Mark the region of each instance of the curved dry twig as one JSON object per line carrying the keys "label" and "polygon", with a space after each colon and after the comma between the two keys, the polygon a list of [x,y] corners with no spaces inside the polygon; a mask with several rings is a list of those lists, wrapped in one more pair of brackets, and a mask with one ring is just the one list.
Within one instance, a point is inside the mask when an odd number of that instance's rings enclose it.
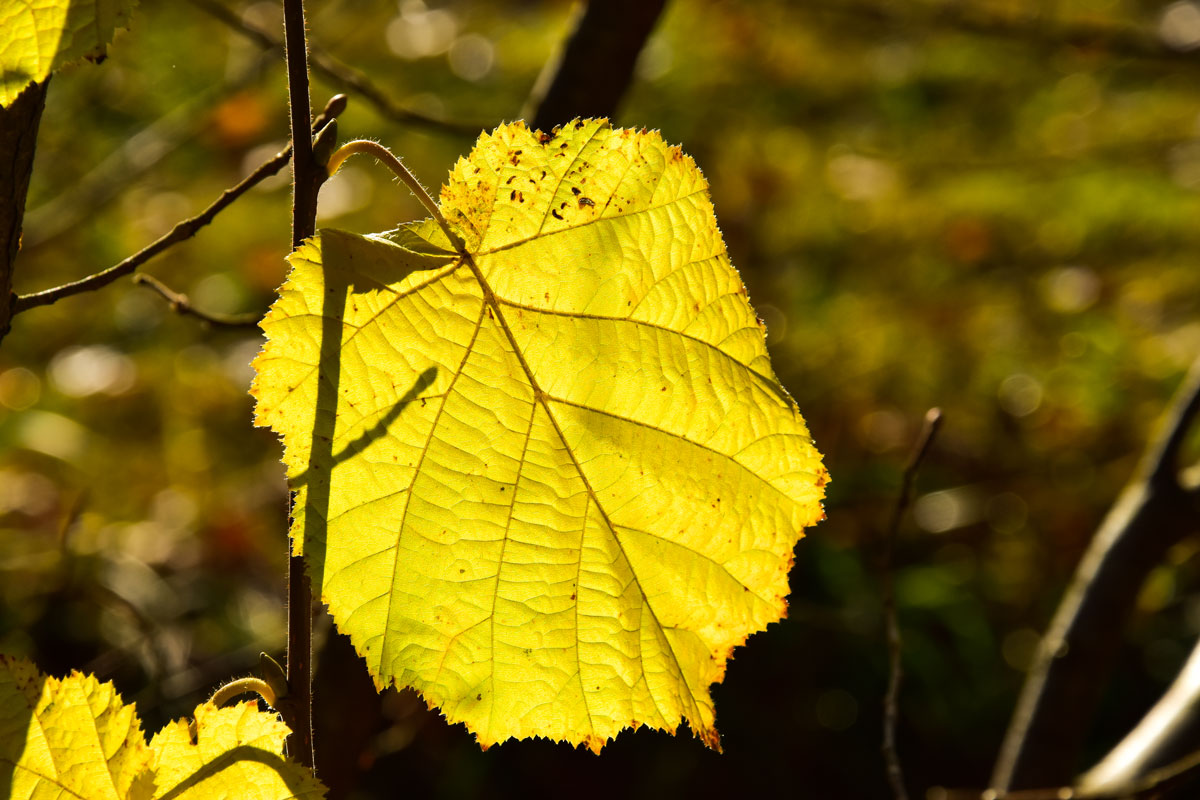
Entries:
{"label": "curved dry twig", "polygon": [[[291,160],[292,150],[290,144],[278,154],[262,164],[239,183],[223,192],[214,202],[199,215],[180,221],[165,235],[113,266],[87,277],[53,288],[17,296],[14,305],[14,315],[36,307],[52,304],[64,298],[98,289],[137,270],[141,265],[173,246],[195,235],[199,230],[212,222],[218,214],[255,185],[280,171]],[[313,126],[318,130],[344,110],[346,103],[345,95],[337,95],[327,103],[325,110]]]}
{"label": "curved dry twig", "polygon": [[898,718],[898,701],[902,678],[902,641],[895,605],[893,557],[894,546],[902,518],[910,503],[918,470],[942,423],[941,409],[934,407],[926,413],[923,427],[903,474],[901,490],[896,500],[886,536],[883,571],[883,601],[889,656],[889,679],[884,701],[883,737],[881,747],[885,760],[888,779],[896,800],[907,800],[908,795],[904,784],[903,773],[896,745],[896,729]]}
{"label": "curved dry twig", "polygon": [[29,211],[23,245],[29,250],[42,246],[84,221],[153,169],[186,142],[197,136],[210,121],[209,111],[224,99],[258,82],[274,63],[282,51],[265,52],[224,80],[218,81],[190,96],[153,121],[127,135],[124,142],[60,192]]}
{"label": "curved dry twig", "polygon": [[1136,727],[1094,767],[1079,779],[1079,788],[1085,792],[1116,791],[1142,779],[1195,747],[1196,732],[1200,714],[1200,645],[1198,645],[1170,687]]}
{"label": "curved dry twig", "polygon": [[194,317],[207,324],[220,327],[243,328],[254,328],[261,317],[259,313],[234,315],[203,311],[194,307],[187,295],[177,292],[158,279],[148,274],[141,273],[134,276],[133,280],[135,284],[144,285],[154,291],[166,300],[173,311],[181,315]]}
{"label": "curved dry twig", "polygon": [[1082,560],[1041,643],[1021,693],[992,776],[992,789],[1002,796],[1017,789],[1064,784],[1073,778],[1090,717],[1119,644],[1124,622],[1149,571],[1159,564],[1169,548],[1200,528],[1200,487],[1180,480],[1178,460],[1182,442],[1200,411],[1200,358],[1178,390],[1158,434],[1149,442],[1139,467],[1100,526]]}

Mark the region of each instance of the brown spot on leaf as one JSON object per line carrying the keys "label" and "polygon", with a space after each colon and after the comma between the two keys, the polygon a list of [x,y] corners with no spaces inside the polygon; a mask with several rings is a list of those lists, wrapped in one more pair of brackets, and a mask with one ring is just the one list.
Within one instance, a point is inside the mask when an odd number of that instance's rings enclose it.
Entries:
{"label": "brown spot on leaf", "polygon": [[559,210],[552,210],[552,215],[556,218],[560,220],[564,219],[563,218],[562,215],[557,211]]}

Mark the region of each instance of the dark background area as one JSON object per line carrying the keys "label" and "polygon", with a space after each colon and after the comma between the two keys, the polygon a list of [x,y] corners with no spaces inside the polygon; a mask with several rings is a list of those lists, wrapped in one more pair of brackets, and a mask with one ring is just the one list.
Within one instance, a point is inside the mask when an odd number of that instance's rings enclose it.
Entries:
{"label": "dark background area", "polygon": [[[946,414],[897,544],[895,575],[906,679],[900,705],[899,749],[915,797],[941,800],[940,786],[984,788],[1033,650],[1092,532],[1130,474],[1172,392],[1200,349],[1200,5],[1139,0],[972,0],[961,2],[673,0],[642,52],[615,124],[659,129],[704,169],[729,250],[766,325],[775,370],[803,411],[831,474],[825,521],[797,546],[789,619],[749,639],[714,692],[723,756],[687,736],[625,732],[598,757],[546,742],[510,742],[484,752],[410,693],[375,694],[357,662],[318,624],[317,741],[319,765],[330,782],[359,780],[356,797],[436,798],[754,796],[862,798],[888,796],[879,744],[887,669],[880,596],[882,537],[910,446],[930,405]],[[31,657],[51,675],[78,668],[115,682],[151,731],[190,710],[224,680],[254,670],[259,650],[283,650],[286,490],[276,437],[251,426],[250,361],[262,343],[258,331],[208,329],[128,281],[19,315],[0,349],[0,651]],[[15,289],[30,293],[116,263],[201,208],[287,143],[284,61],[192,2],[145,0],[103,64],[70,68],[52,80],[43,117]],[[318,0],[307,7],[313,46],[361,70],[397,104],[455,126],[397,121],[351,91],[340,136],[378,138],[434,188],[482,129],[519,117],[539,74],[570,32],[571,4],[559,1]],[[1194,538],[1176,546],[1144,586],[1078,770],[1090,766],[1136,722],[1178,671],[1200,631],[1200,545]],[[211,312],[264,312],[284,275],[290,195],[283,176],[246,195],[212,225],[145,268]],[[417,202],[365,159],[349,163],[322,191],[318,224],[369,233],[424,215]],[[239,21],[282,35],[278,2],[223,2]],[[314,74],[314,107],[342,88]]]}

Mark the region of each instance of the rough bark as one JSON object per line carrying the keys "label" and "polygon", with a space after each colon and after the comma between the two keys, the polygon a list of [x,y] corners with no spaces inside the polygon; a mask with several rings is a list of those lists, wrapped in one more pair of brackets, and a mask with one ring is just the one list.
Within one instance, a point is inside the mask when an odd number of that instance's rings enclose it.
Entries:
{"label": "rough bark", "polygon": [[33,163],[37,134],[43,110],[48,81],[30,84],[9,107],[0,109],[0,208],[0,310],[0,341],[10,329],[15,297],[12,290],[14,267],[20,244],[25,205]]}
{"label": "rough bark", "polygon": [[530,97],[528,109],[536,109],[531,125],[544,131],[578,117],[612,117],[632,81],[639,54],[666,6],[666,0],[598,0],[588,3],[576,17],[577,22],[559,58],[548,63]]}

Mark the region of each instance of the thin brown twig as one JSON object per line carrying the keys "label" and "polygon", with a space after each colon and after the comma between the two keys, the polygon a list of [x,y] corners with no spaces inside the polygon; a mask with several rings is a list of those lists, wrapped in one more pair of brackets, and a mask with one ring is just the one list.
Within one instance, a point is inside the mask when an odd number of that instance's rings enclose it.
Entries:
{"label": "thin brown twig", "polygon": [[140,180],[186,142],[197,137],[211,121],[210,111],[230,96],[260,81],[283,51],[264,51],[249,64],[235,73],[191,95],[158,118],[143,127],[128,132],[119,146],[55,195],[29,211],[22,247],[30,250],[43,246],[78,226],[121,194],[126,188]]}
{"label": "thin brown twig", "polygon": [[[303,0],[283,0],[284,32],[291,133],[294,146],[292,216],[292,245],[294,250],[314,234],[319,187],[328,173],[314,161],[308,66],[308,50]],[[313,602],[310,580],[305,570],[304,557],[293,553],[288,541],[288,643],[286,665],[288,689],[285,706],[290,709],[288,748],[289,754],[303,765],[313,768],[316,762],[313,744],[311,678]],[[294,495],[290,495],[289,504],[294,503]]]}
{"label": "thin brown twig", "polygon": [[896,500],[885,540],[883,587],[883,602],[886,624],[889,659],[889,679],[884,701],[883,737],[881,747],[885,760],[888,778],[896,800],[907,800],[908,796],[896,744],[896,729],[898,717],[898,701],[902,680],[902,666],[901,662],[902,640],[896,611],[893,569],[893,552],[902,518],[910,503],[917,473],[941,425],[942,417],[940,409],[935,407],[926,412],[922,429],[903,474],[901,490]]}
{"label": "thin brown twig", "polygon": [[132,278],[135,284],[144,285],[153,290],[167,301],[173,311],[181,315],[194,317],[207,324],[220,327],[243,328],[255,327],[262,314],[240,314],[234,315],[203,311],[194,307],[186,294],[177,292],[158,279],[146,273],[139,273]]}
{"label": "thin brown twig", "polygon": [[[356,93],[379,111],[381,115],[397,123],[442,132],[472,137],[488,125],[450,121],[431,116],[406,108],[373,82],[367,75],[310,42],[309,47],[311,69],[342,89]],[[232,30],[265,49],[280,47],[282,43],[274,35],[248,22],[217,0],[188,0],[191,4],[224,24]]]}
{"label": "thin brown twig", "polygon": [[[14,315],[35,307],[48,305],[67,297],[98,289],[137,270],[141,265],[173,246],[195,235],[199,230],[212,222],[218,214],[254,186],[278,172],[290,161],[292,149],[290,145],[275,156],[262,164],[239,183],[223,192],[214,202],[199,215],[180,221],[169,232],[139,251],[113,266],[87,277],[53,288],[18,296],[14,304]],[[346,104],[345,95],[336,95],[329,101],[313,128],[319,128],[342,112]]]}

